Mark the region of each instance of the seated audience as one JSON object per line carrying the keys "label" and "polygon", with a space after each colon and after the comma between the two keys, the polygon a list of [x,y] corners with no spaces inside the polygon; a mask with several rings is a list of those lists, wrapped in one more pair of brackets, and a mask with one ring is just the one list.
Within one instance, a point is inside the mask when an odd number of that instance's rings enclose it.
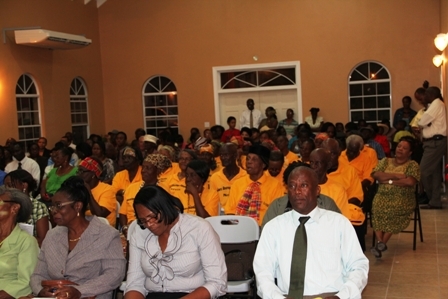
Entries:
{"label": "seated audience", "polygon": [[282,126],[285,130],[287,135],[286,135],[288,139],[292,138],[293,134],[294,136],[294,131],[297,126],[298,126],[298,122],[294,119],[294,113],[293,109],[288,108],[286,112],[286,119],[284,119],[279,122],[279,126]]}
{"label": "seated audience", "polygon": [[75,167],[70,164],[70,160],[74,149],[67,147],[62,147],[56,149],[53,154],[52,158],[54,162],[53,167],[41,184],[40,195],[41,193],[41,199],[48,203],[50,202],[52,197],[60,187],[63,182],[70,177],[75,176],[77,171],[77,167]]}
{"label": "seated audience", "polygon": [[[268,222],[278,216],[282,214],[292,210],[292,206],[287,194],[279,198],[278,198],[271,203],[268,208],[262,222],[262,228]],[[320,193],[317,198],[317,203],[318,207],[324,209],[333,211],[339,213],[341,213],[339,209],[334,200],[327,196]],[[302,166],[310,168],[310,165],[299,161],[290,164],[285,170],[283,174],[284,185],[287,186],[290,173],[296,168]]]}
{"label": "seated audience", "polygon": [[113,179],[115,175],[115,172],[114,161],[106,156],[106,146],[104,142],[100,140],[96,140],[98,141],[92,141],[92,157],[94,157],[98,159],[102,162],[103,168],[103,172],[101,176],[101,181],[107,184],[111,184]]}
{"label": "seated audience", "polygon": [[[330,122],[326,122],[322,125],[321,129],[321,132],[327,134],[329,138],[337,138],[337,132],[336,128],[334,124]],[[338,123],[341,125],[342,125],[342,123]],[[342,133],[343,131],[343,126],[342,128]],[[345,133],[344,136],[342,137],[345,137]]]}
{"label": "seated audience", "polygon": [[236,129],[236,118],[232,116],[230,116],[229,118],[228,116],[227,123],[230,129],[225,130],[221,137],[221,142],[227,143],[225,142],[230,142],[230,139],[234,136],[240,136],[240,130]]}
{"label": "seated audience", "polygon": [[40,137],[37,142],[37,143],[39,150],[39,156],[49,158],[51,153],[51,151],[50,150],[46,148],[47,144],[47,139],[44,137]]}
{"label": "seated audience", "polygon": [[235,181],[231,188],[228,200],[224,210],[226,214],[246,215],[255,219],[261,225],[262,220],[267,209],[271,202],[284,194],[284,188],[282,184],[265,172],[269,165],[269,159],[270,151],[265,146],[260,145],[250,147],[246,162],[247,168],[246,167],[247,175]]}
{"label": "seated audience", "polygon": [[113,187],[100,181],[100,178],[103,171],[103,167],[99,159],[88,157],[80,162],[77,173],[78,177],[82,178],[88,191],[90,196],[87,210],[85,214],[88,216],[93,215],[100,217],[106,218],[111,226],[115,228],[116,220],[116,215],[117,203]]}
{"label": "seated audience", "polygon": [[142,181],[141,172],[141,168],[140,164],[143,159],[139,150],[130,147],[126,147],[118,154],[122,157],[123,165],[124,169],[116,174],[113,179],[112,184],[116,194],[116,199],[121,205],[123,201],[123,196],[126,189],[131,183],[138,182]]}
{"label": "seated audience", "polygon": [[383,252],[387,249],[387,242],[393,234],[397,234],[408,226],[410,222],[410,216],[414,210],[416,204],[415,195],[415,186],[420,179],[420,171],[419,166],[416,162],[411,160],[411,157],[414,146],[414,142],[413,138],[407,137],[403,137],[398,144],[396,150],[394,158],[385,158],[381,160],[373,171],[372,176],[379,183],[378,190],[373,200],[372,209],[372,224],[377,240],[377,244],[372,248],[372,252],[377,258],[381,258]]}
{"label": "seated audience", "polygon": [[185,149],[180,152],[179,161],[179,171],[176,173],[174,173],[162,183],[159,183],[159,185],[166,190],[173,196],[178,198],[181,202],[184,207],[188,210],[189,204],[188,206],[189,197],[186,191],[186,173],[187,165],[193,160],[197,160],[198,158],[195,152],[189,149]]}
{"label": "seated audience", "polygon": [[143,180],[138,182],[134,182],[126,188],[124,195],[124,199],[119,212],[120,222],[122,229],[122,231],[126,236],[127,232],[128,226],[131,222],[135,220],[135,212],[133,206],[134,199],[137,193],[145,186],[152,186],[159,185],[159,179],[162,174],[166,173],[167,169],[171,169],[171,162],[166,156],[159,154],[151,154],[147,155],[142,164],[141,171],[141,176]]}
{"label": "seated audience", "polygon": [[324,123],[324,121],[323,117],[317,115],[320,110],[319,108],[314,107],[309,110],[311,114],[310,116],[305,117],[305,121],[310,127],[313,132],[319,132],[321,128]]}
{"label": "seated audience", "polygon": [[36,181],[38,186],[40,182],[40,171],[39,164],[31,158],[26,157],[24,149],[20,143],[14,143],[11,148],[13,157],[13,160],[7,164],[5,168],[5,172],[8,173],[14,170],[19,169],[23,169],[30,173]]}
{"label": "seated audience", "polygon": [[206,184],[209,178],[209,174],[210,170],[207,164],[201,160],[194,160],[188,163],[185,173],[186,177],[186,186],[185,191],[188,197],[188,201],[186,206],[184,206],[184,211],[189,214],[196,215],[203,218],[213,216],[217,216],[219,213],[219,196],[214,192],[210,192],[208,184]]}
{"label": "seated audience", "polygon": [[198,217],[183,213],[183,206],[181,202],[161,188],[156,186],[148,186],[141,189],[134,200],[134,207],[140,228],[136,228],[130,238],[130,256],[125,299],[164,298],[216,298],[225,294],[227,281],[226,265],[219,238],[209,223]]}
{"label": "seated audience", "polygon": [[[52,198],[52,205],[50,209],[57,226],[49,231],[42,245],[37,265],[31,277],[30,285],[35,296],[39,297],[76,298],[95,297],[99,299],[111,299],[112,291],[120,285],[125,275],[126,260],[123,255],[123,250],[119,234],[117,230],[104,223],[95,216],[89,222],[85,217],[85,213],[90,200],[90,195],[81,178],[77,177],[70,177],[62,185]],[[51,290],[48,286],[42,287],[42,282],[46,280],[69,280],[77,285],[61,286]]]}
{"label": "seated audience", "polygon": [[315,148],[315,144],[313,140],[309,139],[302,142],[300,146],[300,161],[304,162],[309,164],[310,155],[311,153]]}
{"label": "seated audience", "polygon": [[257,294],[263,298],[361,298],[361,294],[367,283],[369,267],[369,261],[362,252],[351,224],[345,217],[337,213],[318,208],[317,201],[319,194],[318,178],[314,171],[305,167],[300,167],[293,170],[288,179],[288,197],[294,209],[273,219],[266,224],[262,232],[256,251],[253,263],[257,286]]}
{"label": "seated audience", "polygon": [[394,114],[393,122],[393,126],[396,127],[399,121],[404,121],[405,123],[405,130],[410,130],[409,124],[413,118],[414,118],[417,113],[416,111],[410,108],[412,100],[410,96],[404,96],[402,99],[402,103],[403,107],[396,110]]}
{"label": "seated audience", "polygon": [[379,143],[374,140],[374,132],[372,128],[371,128],[369,124],[368,126],[360,128],[360,133],[364,143],[364,145],[369,147],[375,151],[377,156],[378,161],[386,156],[384,151],[382,147]]}
{"label": "seated audience", "polygon": [[9,188],[13,188],[17,189],[27,195],[31,199],[32,207],[31,216],[28,221],[24,221],[28,224],[33,226],[33,235],[37,240],[40,247],[49,229],[49,213],[46,205],[35,198],[32,197],[32,190],[36,190],[36,182],[32,176],[26,170],[20,169],[22,170],[16,170],[11,172],[6,175],[4,181],[4,185]]}
{"label": "seated audience", "polygon": [[0,187],[0,298],[5,299],[13,299],[31,294],[30,281],[30,277],[36,265],[39,252],[38,244],[35,238],[20,228],[18,222],[27,222],[33,209],[32,204],[28,196],[19,190]]}
{"label": "seated audience", "polygon": [[277,150],[270,151],[268,170],[269,175],[273,178],[277,179],[282,185],[283,183],[283,174],[285,162],[283,161],[285,160],[284,156],[281,151]]}
{"label": "seated audience", "polygon": [[278,149],[283,153],[284,159],[284,163],[283,168],[285,168],[291,163],[299,160],[299,157],[294,153],[289,150],[288,144],[288,140],[284,135],[283,137],[282,135],[277,137],[277,141],[276,144]]}

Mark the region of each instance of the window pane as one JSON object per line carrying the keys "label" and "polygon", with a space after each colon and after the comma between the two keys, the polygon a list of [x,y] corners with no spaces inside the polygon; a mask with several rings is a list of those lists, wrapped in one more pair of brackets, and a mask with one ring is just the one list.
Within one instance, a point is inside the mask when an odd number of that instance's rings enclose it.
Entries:
{"label": "window pane", "polygon": [[25,129],[23,128],[19,128],[19,139],[21,140],[25,139]]}
{"label": "window pane", "polygon": [[383,83],[377,83],[377,93],[380,94],[390,94],[390,84],[389,82],[385,82]]}
{"label": "window pane", "polygon": [[379,79],[389,79],[389,75],[386,69],[383,68],[377,75],[376,78]]}
{"label": "window pane", "polygon": [[176,115],[178,114],[178,110],[176,106],[175,108],[168,108],[168,115]]}
{"label": "window pane", "polygon": [[361,119],[363,119],[363,113],[359,111],[355,112],[351,112],[351,121],[354,121],[355,122]]}
{"label": "window pane", "polygon": [[376,97],[364,97],[364,107],[365,109],[372,108],[376,108],[376,106],[377,108]]}
{"label": "window pane", "polygon": [[151,106],[155,106],[156,101],[156,97],[154,96],[145,96],[145,106],[147,107]]}
{"label": "window pane", "polygon": [[156,114],[156,109],[152,108],[146,108],[145,111],[145,116],[147,117],[151,116],[155,116]]}
{"label": "window pane", "polygon": [[365,111],[364,114],[364,119],[368,122],[377,122],[378,118],[377,120],[377,113],[374,109],[374,111]]}
{"label": "window pane", "polygon": [[368,67],[368,63],[364,63],[360,65],[355,69],[365,78],[365,79],[371,77],[369,76]]}
{"label": "window pane", "polygon": [[41,136],[40,131],[40,127],[35,127],[33,128],[34,132],[34,138],[38,138],[37,139]]}
{"label": "window pane", "polygon": [[362,84],[351,84],[350,87],[350,94],[351,98],[353,96],[362,96],[362,86],[363,88]]}
{"label": "window pane", "polygon": [[390,119],[390,111],[389,109],[387,110],[378,110],[378,120],[380,120],[380,121],[384,119]]}
{"label": "window pane", "polygon": [[375,95],[376,93],[376,84],[372,83],[367,83],[369,84],[363,84],[363,95]]}
{"label": "window pane", "polygon": [[378,96],[378,108],[390,108],[390,97],[388,96]]}
{"label": "window pane", "polygon": [[238,80],[234,79],[232,79],[224,86],[222,86],[223,89],[227,89],[240,88],[253,87],[257,85],[253,84],[250,84],[243,81]]}
{"label": "window pane", "polygon": [[373,62],[369,64],[370,70],[370,74],[374,74],[376,79],[377,76],[376,75],[383,67],[380,65],[376,63],[373,63]]}
{"label": "window pane", "polygon": [[40,123],[39,118],[39,113],[37,112],[35,112],[31,114],[32,118],[32,124],[37,125],[41,124]]}
{"label": "window pane", "polygon": [[363,106],[362,98],[351,98],[350,101],[350,109],[361,109],[363,108],[362,104]]}
{"label": "window pane", "polygon": [[177,100],[177,94],[169,94],[167,97],[168,105],[176,105],[176,106],[178,105]]}

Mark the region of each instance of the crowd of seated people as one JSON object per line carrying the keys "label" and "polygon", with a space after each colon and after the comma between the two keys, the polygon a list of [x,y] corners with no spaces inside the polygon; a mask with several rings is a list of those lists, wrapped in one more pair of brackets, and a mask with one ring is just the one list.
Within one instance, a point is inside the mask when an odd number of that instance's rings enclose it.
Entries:
{"label": "crowd of seated people", "polygon": [[[107,298],[125,276],[125,261],[118,229],[126,236],[132,222],[137,221],[140,227],[133,235],[127,236],[130,241],[130,268],[131,286],[125,294],[125,299],[142,298],[151,293],[158,299],[165,292],[181,295],[190,293],[209,298],[225,293],[225,265],[220,250],[212,256],[203,257],[220,241],[209,225],[201,219],[222,214],[235,214],[254,218],[260,226],[292,209],[287,196],[289,174],[297,167],[310,167],[315,173],[320,192],[316,206],[340,213],[353,225],[361,249],[365,252],[366,212],[372,213],[373,227],[379,243],[371,251],[378,259],[386,249],[389,238],[407,226],[410,214],[415,206],[413,199],[414,186],[420,182],[419,157],[414,158],[428,138],[422,136],[418,123],[428,105],[420,87],[414,96],[424,107],[418,113],[410,109],[410,97],[403,98],[403,107],[395,115],[392,128],[389,119],[376,123],[360,120],[346,124],[316,121],[318,108],[311,109],[313,127],[307,122],[297,123],[292,109],[287,109],[286,118],[278,123],[275,109],[269,106],[258,127],[236,129],[236,117],[228,117],[229,130],[217,125],[201,133],[198,128],[191,128],[189,139],[185,140],[168,128],[159,132],[158,137],[148,134],[141,127],[135,131],[135,139],[128,143],[126,132],[113,130],[103,137],[94,133],[85,141],[74,145],[72,133],[68,132],[51,149],[47,149],[47,138],[41,137],[25,150],[22,144],[11,138],[0,149],[0,183],[6,186],[0,193],[0,229],[0,257],[16,262],[23,253],[32,256],[24,269],[0,265],[0,282],[7,282],[10,278],[6,273],[18,273],[20,281],[8,288],[0,289],[0,298],[13,298],[32,294],[44,297],[54,296],[72,298],[90,297]],[[27,245],[13,255],[10,235]],[[202,261],[183,267],[185,257],[180,256],[183,251]],[[67,280],[71,283],[51,288],[42,282],[55,279]],[[31,238],[21,232],[27,226],[18,226],[19,221],[28,226]],[[179,228],[182,222],[188,229]],[[192,247],[200,251],[191,253]]]}

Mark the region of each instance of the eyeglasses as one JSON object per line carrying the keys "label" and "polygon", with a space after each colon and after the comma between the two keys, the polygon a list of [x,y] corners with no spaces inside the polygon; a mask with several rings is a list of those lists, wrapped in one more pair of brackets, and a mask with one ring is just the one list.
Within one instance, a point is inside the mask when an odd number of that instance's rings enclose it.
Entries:
{"label": "eyeglasses", "polygon": [[18,203],[16,201],[8,200],[0,200],[0,203],[8,203],[6,202]]}
{"label": "eyeglasses", "polygon": [[74,203],[74,201],[67,201],[69,202],[60,203],[49,206],[48,209],[52,212],[56,212],[60,210],[61,208],[67,205]]}
{"label": "eyeglasses", "polygon": [[155,223],[158,219],[158,217],[156,216],[152,216],[150,215],[145,218],[146,219],[141,219],[137,218],[137,224],[141,226],[146,226],[148,223],[151,224]]}

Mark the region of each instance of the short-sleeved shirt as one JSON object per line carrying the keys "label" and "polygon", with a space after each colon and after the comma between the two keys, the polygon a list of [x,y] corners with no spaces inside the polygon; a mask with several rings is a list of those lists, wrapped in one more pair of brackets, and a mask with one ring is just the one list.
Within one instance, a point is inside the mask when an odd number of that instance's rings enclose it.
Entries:
{"label": "short-sleeved shirt", "polygon": [[33,208],[30,219],[28,220],[27,224],[33,225],[33,236],[37,237],[36,226],[37,221],[45,217],[49,217],[49,212],[47,206],[43,203],[37,200],[38,199],[31,198]]}
{"label": "short-sleeved shirt", "polygon": [[124,190],[132,183],[142,181],[141,171],[142,167],[140,166],[139,166],[136,174],[132,181],[129,180],[129,174],[128,170],[123,170],[117,173],[116,174],[113,180],[112,185],[113,188],[115,193],[119,191],[120,190]]}
{"label": "short-sleeved shirt", "polygon": [[238,179],[246,175],[246,171],[239,167],[239,172],[229,181],[225,175],[222,169],[211,176],[210,181],[210,193],[217,193],[222,208],[226,205],[230,192],[232,184]]}
{"label": "short-sleeved shirt", "polygon": [[[115,227],[116,221],[116,216],[117,202],[115,194],[116,194],[112,186],[101,182],[99,182],[97,186],[91,190],[93,197],[98,204],[102,207],[106,208],[110,213],[106,218],[111,226]],[[86,211],[86,215],[92,215],[91,210]]]}
{"label": "short-sleeved shirt", "polygon": [[358,176],[361,181],[368,180],[373,183],[374,179],[371,176],[372,171],[376,166],[378,162],[376,151],[369,147],[365,146],[360,153],[358,157],[349,162],[346,153],[346,149],[342,152],[339,158],[339,163],[344,163],[348,164],[352,166],[357,170]]}
{"label": "short-sleeved shirt", "polygon": [[126,215],[127,219],[127,223],[128,225],[137,218],[135,216],[135,211],[133,207],[133,203],[136,195],[144,185],[144,181],[139,181],[141,182],[135,182],[131,184],[127,187],[123,196],[124,198],[122,204],[120,208],[119,214]]}
{"label": "short-sleeved shirt", "polygon": [[[259,212],[259,225],[261,225],[264,215],[268,207],[272,201],[284,195],[284,188],[281,183],[277,180],[269,176],[269,174],[263,173],[262,177],[256,181],[260,184],[261,196],[261,201],[262,201]],[[235,214],[238,204],[244,193],[249,185],[253,182],[250,178],[249,173],[237,180],[233,183],[225,209],[225,214]]]}

